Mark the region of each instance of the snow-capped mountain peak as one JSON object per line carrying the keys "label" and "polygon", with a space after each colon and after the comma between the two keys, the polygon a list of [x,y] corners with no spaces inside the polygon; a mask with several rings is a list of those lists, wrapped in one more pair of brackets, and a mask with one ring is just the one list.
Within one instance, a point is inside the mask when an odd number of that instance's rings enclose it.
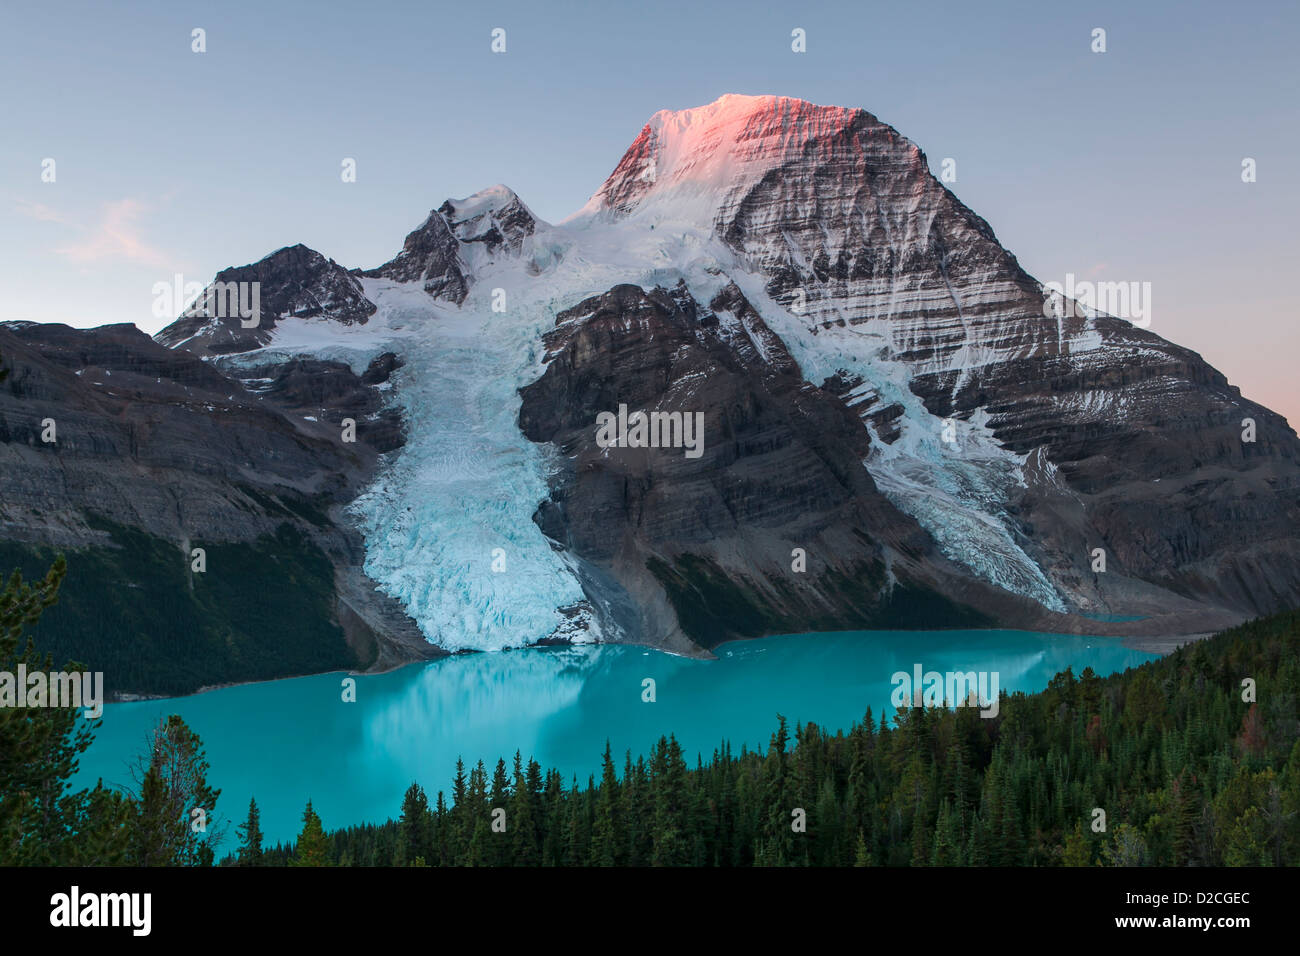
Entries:
{"label": "snow-capped mountain peak", "polygon": [[857,126],[879,126],[874,117],[862,110],[820,105],[789,97],[728,94],[705,106],[677,111],[664,110],[654,114],[603,185],[574,219],[596,216],[618,218],[640,214],[664,220],[692,221],[700,225],[709,225],[758,182],[778,169],[812,159],[819,145]]}

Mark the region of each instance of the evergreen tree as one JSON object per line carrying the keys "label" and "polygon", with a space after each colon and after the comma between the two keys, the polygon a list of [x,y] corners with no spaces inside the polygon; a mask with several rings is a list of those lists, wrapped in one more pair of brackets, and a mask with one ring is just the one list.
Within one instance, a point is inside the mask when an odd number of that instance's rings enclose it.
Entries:
{"label": "evergreen tree", "polygon": [[613,763],[610,744],[607,740],[602,762],[602,773],[599,794],[596,801],[595,816],[592,828],[590,859],[591,865],[607,867],[619,865],[623,861],[626,838],[623,824],[619,785]]}
{"label": "evergreen tree", "polygon": [[329,866],[331,861],[329,842],[323,831],[321,819],[314,811],[309,799],[303,814],[303,827],[296,844],[292,866]]}
{"label": "evergreen tree", "polygon": [[[214,814],[220,790],[209,787],[206,777],[209,768],[201,740],[178,715],[171,715],[156,725],[149,737],[146,754],[138,758],[136,771],[140,782],[140,809],[135,818],[132,842],[138,853],[150,854],[148,863],[137,855],[135,865],[159,865],[153,855],[165,850],[173,855],[165,863],[171,865],[212,865],[214,854],[213,847],[221,841],[225,831]],[[152,789],[145,791],[152,778]]]}
{"label": "evergreen tree", "polygon": [[260,828],[260,813],[254,799],[250,798],[249,812],[245,822],[238,827],[237,831],[240,841],[238,852],[238,865],[245,866],[256,866],[261,865],[263,856],[262,847],[263,834]]}
{"label": "evergreen tree", "polygon": [[874,865],[873,857],[865,838],[863,832],[859,830],[855,852],[854,867],[868,867]]}
{"label": "evergreen tree", "polygon": [[539,866],[542,860],[537,838],[538,824],[537,816],[538,810],[536,798],[521,767],[520,756],[516,751],[514,768],[515,772],[513,791],[509,802],[507,838],[502,844],[509,847],[509,866]]}
{"label": "evergreen tree", "polygon": [[467,778],[463,761],[458,757],[452,785],[452,805],[448,815],[447,838],[447,861],[452,864],[459,864],[465,857],[473,824],[472,814],[468,805],[468,791]]}
{"label": "evergreen tree", "polygon": [[130,834],[130,864],[137,866],[176,866],[184,856],[184,821],[177,818],[160,769],[157,765],[150,764],[141,786]]}
{"label": "evergreen tree", "polygon": [[401,834],[398,861],[398,865],[413,865],[417,859],[424,859],[429,853],[427,842],[429,808],[426,794],[418,783],[413,782],[407,790],[404,796],[399,823]]}
{"label": "evergreen tree", "polygon": [[1091,853],[1081,824],[1076,822],[1073,830],[1067,838],[1063,850],[1061,865],[1068,867],[1085,867],[1091,865]]}
{"label": "evergreen tree", "polygon": [[455,860],[451,853],[449,840],[450,814],[443,791],[439,791],[436,798],[434,837],[433,859],[434,865],[448,866]]}
{"label": "evergreen tree", "polygon": [[688,862],[690,842],[683,830],[685,811],[689,803],[686,788],[686,767],[680,746],[674,736],[665,739],[661,737],[654,751],[651,766],[651,782],[654,809],[651,863],[655,866],[682,866]]}
{"label": "evergreen tree", "polygon": [[[69,787],[80,757],[94,737],[77,709],[62,707],[17,707],[0,705],[0,866],[27,865],[109,865],[124,862],[128,843],[128,824],[132,811],[124,797],[97,784],[94,788],[74,790]],[[43,612],[54,604],[68,564],[60,554],[42,580],[27,584],[16,569],[0,592],[0,672],[15,675],[20,665],[29,673],[53,671],[53,657],[39,654],[28,631],[37,624]],[[83,673],[81,664],[68,663],[63,671]],[[14,687],[13,694],[26,694],[27,688]]]}

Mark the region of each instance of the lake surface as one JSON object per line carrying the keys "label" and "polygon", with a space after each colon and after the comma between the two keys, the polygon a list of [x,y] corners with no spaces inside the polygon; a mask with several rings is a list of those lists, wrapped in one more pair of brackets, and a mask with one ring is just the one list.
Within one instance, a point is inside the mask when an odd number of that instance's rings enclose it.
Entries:
{"label": "lake surface", "polygon": [[[202,737],[210,764],[209,783],[221,789],[217,814],[231,823],[226,845],[234,844],[234,825],[245,817],[250,796],[257,797],[266,843],[295,838],[308,797],[328,829],[398,817],[404,790],[418,780],[433,802],[438,790],[448,791],[458,755],[470,766],[481,758],[490,771],[499,756],[509,764],[516,749],[562,771],[567,782],[597,774],[607,737],[621,771],[623,751],[646,754],[660,735],[675,733],[692,765],[698,752],[708,758],[725,738],[737,753],[742,745],[765,749],[779,712],[791,723],[815,721],[833,731],[859,721],[869,705],[876,717],[889,712],[895,671],[995,671],[1003,691],[1040,691],[1057,671],[1088,666],[1104,676],[1159,656],[1125,648],[1118,639],[1005,631],[853,632],[777,637],[722,645],[715,661],[685,659],[642,648],[610,645],[531,649],[455,656],[386,674],[356,678],[356,702],[343,703],[340,673],[227,688],[185,698],[106,705],[93,746],[83,756],[77,784],[130,784],[129,762],[142,748],[150,725],[176,712]],[[644,679],[655,680],[655,703],[642,701]]]}

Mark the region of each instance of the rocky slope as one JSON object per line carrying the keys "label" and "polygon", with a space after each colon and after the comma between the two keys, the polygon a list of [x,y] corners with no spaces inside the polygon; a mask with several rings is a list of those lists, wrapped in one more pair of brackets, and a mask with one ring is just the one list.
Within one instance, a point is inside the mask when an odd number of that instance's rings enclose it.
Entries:
{"label": "rocky slope", "polygon": [[[335,428],[286,415],[273,402],[294,403],[288,383],[259,397],[185,350],[169,350],[128,324],[79,331],[60,325],[0,324],[0,356],[10,375],[0,386],[0,556],[29,575],[41,574],[57,548],[68,556],[70,573],[59,602],[42,623],[42,644],[61,660],[74,658],[104,670],[107,689],[116,693],[184,693],[209,685],[339,668],[383,666],[430,652],[407,619],[364,578],[361,537],[337,516],[373,472],[378,456],[364,440],[343,444]],[[202,549],[204,568],[194,571],[194,549]],[[381,445],[394,441],[385,430]]]}
{"label": "rocky slope", "polygon": [[[200,355],[224,355],[259,348],[271,342],[278,321],[285,319],[321,317],[345,324],[364,324],[377,308],[365,298],[357,279],[333,261],[300,244],[278,250],[254,264],[225,269],[178,320],[159,333],[156,340],[169,347],[181,347]],[[246,318],[236,311],[230,298],[213,294],[217,285],[251,285],[255,282],[258,288],[257,314]],[[253,303],[246,301],[249,313]]]}
{"label": "rocky slope", "polygon": [[492,265],[499,254],[505,257],[521,254],[526,239],[534,234],[537,220],[512,190],[497,185],[463,201],[448,200],[429,214],[424,223],[406,237],[402,250],[388,263],[362,274],[368,277],[389,279],[401,282],[420,282],[430,295],[459,305],[463,303],[477,271]]}

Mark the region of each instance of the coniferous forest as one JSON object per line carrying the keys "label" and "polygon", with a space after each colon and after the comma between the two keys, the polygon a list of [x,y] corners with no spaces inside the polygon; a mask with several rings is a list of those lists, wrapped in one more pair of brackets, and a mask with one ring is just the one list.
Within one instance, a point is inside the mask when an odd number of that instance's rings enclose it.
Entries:
{"label": "coniferous forest", "polygon": [[1087,866],[1091,865],[1268,866],[1300,864],[1300,613],[1291,612],[1246,624],[1109,679],[1063,671],[1042,693],[1005,696],[998,718],[981,718],[975,709],[913,708],[886,722],[868,713],[847,731],[778,722],[766,752],[732,751],[726,744],[692,767],[673,738],[659,739],[648,755],[616,759],[607,749],[600,779],[569,780],[516,754],[510,764],[460,766],[447,791],[431,796],[415,783],[406,791],[398,820],[322,833],[320,819],[308,808],[298,844],[253,851],[246,839],[236,861],[270,864],[541,866]]}

